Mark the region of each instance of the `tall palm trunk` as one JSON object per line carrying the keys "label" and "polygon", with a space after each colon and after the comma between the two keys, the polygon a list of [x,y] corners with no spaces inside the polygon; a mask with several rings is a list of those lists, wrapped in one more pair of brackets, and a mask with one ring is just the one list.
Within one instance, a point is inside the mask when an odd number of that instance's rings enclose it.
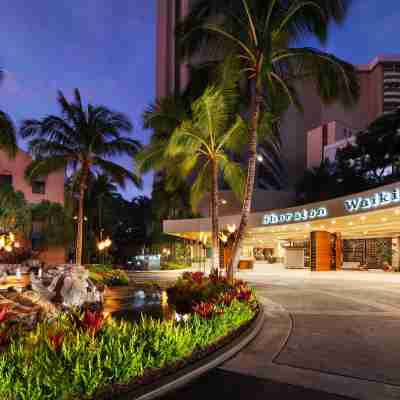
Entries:
{"label": "tall palm trunk", "polygon": [[80,185],[79,203],[78,214],[78,222],[76,242],[76,265],[82,265],[83,245],[84,221],[84,205],[86,186],[88,174],[88,167],[83,166],[82,171],[82,175]]}
{"label": "tall palm trunk", "polygon": [[211,159],[212,176],[211,199],[211,212],[212,234],[212,267],[216,269],[219,273],[220,262],[220,258],[219,239],[218,237],[219,233],[219,210],[218,187],[218,169],[217,162],[214,158],[212,161]]}
{"label": "tall palm trunk", "polygon": [[258,129],[262,100],[262,96],[260,80],[260,71],[257,69],[255,76],[250,83],[251,87],[251,120],[249,144],[249,152],[248,169],[240,224],[236,234],[233,246],[231,262],[230,262],[228,270],[228,278],[230,282],[233,282],[235,272],[238,266],[242,250],[242,246],[244,237],[248,223],[249,216],[251,211],[252,198],[254,189],[256,171],[257,153]]}

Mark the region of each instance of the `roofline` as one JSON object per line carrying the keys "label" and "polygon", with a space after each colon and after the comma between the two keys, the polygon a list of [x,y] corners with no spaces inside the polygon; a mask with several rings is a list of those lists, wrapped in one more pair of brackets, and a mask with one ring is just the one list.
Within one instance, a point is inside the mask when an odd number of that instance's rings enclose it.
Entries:
{"label": "roofline", "polygon": [[356,69],[361,72],[368,72],[373,70],[378,64],[386,62],[400,62],[400,54],[387,54],[385,55],[379,55],[374,58],[370,63],[366,64],[362,64],[356,65]]}

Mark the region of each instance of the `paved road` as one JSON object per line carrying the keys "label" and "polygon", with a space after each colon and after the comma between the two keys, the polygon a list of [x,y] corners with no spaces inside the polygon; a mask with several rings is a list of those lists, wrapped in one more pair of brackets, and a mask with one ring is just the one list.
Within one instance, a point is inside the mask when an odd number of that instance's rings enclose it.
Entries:
{"label": "paved road", "polygon": [[[279,394],[279,399],[317,399],[326,400],[343,398],[366,399],[400,399],[400,339],[400,275],[364,272],[312,273],[305,271],[290,271],[277,269],[262,273],[246,273],[241,275],[257,289],[258,295],[266,305],[267,319],[261,335],[237,357],[192,385],[165,399],[197,398],[197,393],[210,394],[213,398],[229,396],[235,399],[245,398],[249,391],[259,398],[268,394]],[[163,275],[163,280],[172,279],[177,275]],[[338,397],[327,392],[344,396]]]}

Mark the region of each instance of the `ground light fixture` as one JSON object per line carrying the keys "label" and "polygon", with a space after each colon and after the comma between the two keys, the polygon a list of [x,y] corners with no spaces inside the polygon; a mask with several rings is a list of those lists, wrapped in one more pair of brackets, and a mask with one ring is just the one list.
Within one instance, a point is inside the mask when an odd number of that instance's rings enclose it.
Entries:
{"label": "ground light fixture", "polygon": [[236,230],[236,226],[235,224],[231,225],[228,224],[227,227],[228,232],[231,234],[233,234]]}

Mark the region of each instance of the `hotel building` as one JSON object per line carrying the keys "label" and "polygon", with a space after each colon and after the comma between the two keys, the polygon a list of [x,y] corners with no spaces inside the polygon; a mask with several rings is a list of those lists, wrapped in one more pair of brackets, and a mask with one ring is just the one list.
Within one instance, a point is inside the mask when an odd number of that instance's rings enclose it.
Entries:
{"label": "hotel building", "polygon": [[[43,201],[48,201],[58,203],[64,206],[64,171],[49,174],[49,176],[35,181],[30,185],[25,178],[25,170],[32,161],[32,159],[29,154],[19,149],[14,159],[10,158],[6,152],[0,150],[0,185],[12,185],[15,191],[19,191],[23,193],[28,203],[39,203]],[[43,262],[51,264],[64,263],[66,258],[65,247],[52,247],[39,253],[39,257]],[[36,228],[34,223],[31,243],[29,243],[33,250],[40,248],[40,231],[39,227]]]}
{"label": "hotel building", "polygon": [[[346,108],[338,103],[324,105],[310,82],[298,83],[298,92],[305,111],[301,112],[292,107],[284,115],[281,125],[282,155],[288,179],[284,190],[275,190],[269,185],[268,178],[259,171],[248,232],[242,258],[281,260],[289,266],[307,266],[313,269],[336,269],[350,263],[365,264],[372,268],[378,265],[378,243],[384,243],[392,249],[397,247],[400,234],[400,199],[398,195],[400,185],[392,185],[352,196],[293,208],[295,203],[294,188],[307,168],[318,167],[323,159],[334,160],[338,149],[355,140],[355,133],[363,130],[380,115],[394,110],[400,106],[400,55],[376,57],[370,64],[356,66],[360,83],[361,93],[359,102],[353,108]],[[187,66],[180,64],[176,56],[176,45],[174,35],[176,23],[185,16],[190,7],[190,0],[158,0],[157,49],[157,97],[160,98],[181,91],[189,79]],[[204,218],[192,220],[164,221],[164,229],[166,233],[192,239],[196,242],[210,234],[208,200],[204,199],[201,209]],[[240,205],[230,192],[222,192],[221,229],[239,222]],[[350,200],[362,205],[351,210],[347,205]],[[398,266],[398,253],[394,251],[392,263]],[[381,196],[383,201],[372,200]],[[260,170],[263,162],[261,157]]]}

